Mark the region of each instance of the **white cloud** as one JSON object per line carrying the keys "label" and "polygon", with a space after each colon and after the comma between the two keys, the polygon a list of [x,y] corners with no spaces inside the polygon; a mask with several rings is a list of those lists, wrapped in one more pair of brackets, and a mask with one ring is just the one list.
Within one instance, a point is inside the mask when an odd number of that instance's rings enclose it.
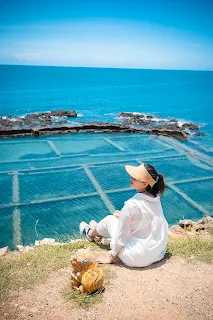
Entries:
{"label": "white cloud", "polygon": [[16,53],[15,52],[14,57],[17,59],[21,61],[36,61],[40,60],[41,56],[41,53],[37,52],[18,52],[20,53]]}

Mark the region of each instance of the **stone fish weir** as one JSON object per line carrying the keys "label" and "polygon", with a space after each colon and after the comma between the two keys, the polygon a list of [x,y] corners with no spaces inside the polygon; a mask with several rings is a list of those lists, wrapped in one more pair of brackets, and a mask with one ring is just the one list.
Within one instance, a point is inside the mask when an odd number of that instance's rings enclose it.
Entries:
{"label": "stone fish weir", "polygon": [[107,122],[78,122],[74,125],[71,125],[67,119],[77,117],[76,111],[72,110],[65,111],[63,110],[56,110],[58,111],[45,112],[27,115],[23,117],[14,117],[10,116],[6,117],[0,117],[0,138],[30,136],[34,136],[58,134],[85,132],[125,133],[133,133],[148,134],[168,136],[183,140],[187,139],[189,135],[193,132],[197,135],[204,135],[204,133],[198,131],[199,127],[195,124],[191,123],[184,123],[180,126],[177,120],[171,119],[156,118],[151,115],[127,112],[122,112],[117,115],[118,122],[113,123]]}

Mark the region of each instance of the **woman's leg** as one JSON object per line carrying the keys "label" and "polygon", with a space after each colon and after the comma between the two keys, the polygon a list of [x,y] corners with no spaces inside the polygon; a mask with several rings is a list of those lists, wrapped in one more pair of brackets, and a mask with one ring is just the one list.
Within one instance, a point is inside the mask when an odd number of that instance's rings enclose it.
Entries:
{"label": "woman's leg", "polygon": [[96,237],[102,237],[102,235],[97,232],[96,228],[92,229],[91,228],[88,232],[89,237],[93,238]]}
{"label": "woman's leg", "polygon": [[111,215],[108,215],[97,224],[96,228],[92,229],[89,230],[88,235],[92,238],[96,237],[95,236],[99,237],[104,236],[108,236],[112,238],[115,234],[117,228],[118,222],[118,218],[115,217]]}

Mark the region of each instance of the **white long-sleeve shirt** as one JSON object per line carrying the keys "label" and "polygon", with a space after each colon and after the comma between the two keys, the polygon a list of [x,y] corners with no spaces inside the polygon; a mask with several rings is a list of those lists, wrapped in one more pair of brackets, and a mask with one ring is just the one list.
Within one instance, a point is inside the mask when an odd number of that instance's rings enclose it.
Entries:
{"label": "white long-sleeve shirt", "polygon": [[142,193],[136,193],[133,197],[126,201],[124,206],[121,211],[116,234],[114,238],[111,241],[112,256],[118,254],[119,258],[128,266],[140,267],[147,266],[162,259],[165,253],[168,240],[168,224],[164,216],[159,196],[154,198]]}

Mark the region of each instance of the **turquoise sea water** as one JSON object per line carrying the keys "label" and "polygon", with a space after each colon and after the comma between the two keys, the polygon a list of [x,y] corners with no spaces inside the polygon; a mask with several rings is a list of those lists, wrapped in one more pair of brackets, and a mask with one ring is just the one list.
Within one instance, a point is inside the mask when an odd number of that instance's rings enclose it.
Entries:
{"label": "turquoise sea water", "polygon": [[0,247],[9,244],[11,248],[20,243],[29,244],[40,238],[47,237],[64,236],[77,231],[79,222],[83,219],[87,221],[94,218],[99,220],[115,208],[120,209],[125,201],[135,193],[129,187],[129,179],[124,170],[125,163],[136,165],[143,161],[151,163],[164,175],[169,188],[162,200],[165,215],[170,225],[183,217],[196,219],[208,214],[212,214],[213,196],[211,190],[213,186],[213,160],[212,156],[213,124],[213,72],[144,70],[77,68],[10,66],[0,66],[0,116],[13,115],[24,115],[28,113],[63,109],[67,110],[74,109],[80,116],[72,121],[116,121],[116,114],[122,111],[130,111],[154,114],[158,116],[189,120],[203,125],[200,130],[207,134],[203,137],[191,137],[187,142],[180,142],[173,139],[151,137],[146,135],[108,134],[81,134],[32,138],[28,137],[12,139],[0,140]]}

